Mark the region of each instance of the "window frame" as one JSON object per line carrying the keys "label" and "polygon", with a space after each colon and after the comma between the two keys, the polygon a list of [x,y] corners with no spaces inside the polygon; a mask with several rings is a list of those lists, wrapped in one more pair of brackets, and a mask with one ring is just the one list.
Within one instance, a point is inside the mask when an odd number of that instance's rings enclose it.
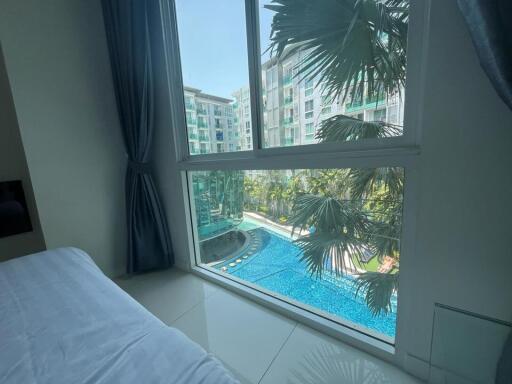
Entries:
{"label": "window frame", "polygon": [[[409,31],[408,37],[406,98],[404,105],[404,131],[402,136],[383,139],[366,139],[348,142],[307,144],[284,147],[265,148],[259,32],[259,0],[245,0],[245,7],[251,104],[252,149],[244,151],[190,155],[185,114],[185,104],[176,14],[175,0],[161,0],[160,4],[170,100],[173,146],[179,180],[178,197],[185,207],[183,221],[186,225],[187,238],[173,240],[180,243],[177,249],[187,249],[190,271],[308,325],[388,361],[403,365],[407,354],[403,346],[413,337],[412,330],[407,328],[410,304],[414,297],[414,280],[413,272],[416,219],[416,198],[418,186],[420,143],[426,67],[425,63],[429,21],[430,0],[410,0]],[[193,200],[189,186],[190,171],[203,170],[229,170],[343,168],[368,167],[393,167],[404,167],[405,177],[401,260],[400,289],[397,312],[396,337],[392,345],[329,320],[279,300],[271,293],[263,293],[240,282],[220,275],[197,263],[198,249]]]}

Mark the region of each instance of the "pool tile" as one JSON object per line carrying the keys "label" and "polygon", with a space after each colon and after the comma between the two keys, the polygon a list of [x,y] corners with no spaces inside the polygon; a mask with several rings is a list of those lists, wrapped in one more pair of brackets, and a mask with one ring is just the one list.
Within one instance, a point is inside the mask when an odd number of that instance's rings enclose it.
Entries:
{"label": "pool tile", "polygon": [[419,384],[419,381],[392,365],[302,325],[298,325],[293,332],[277,357],[274,361],[261,381],[261,384],[285,383],[294,384],[359,384],[363,383],[386,384]]}
{"label": "pool tile", "polygon": [[246,299],[223,290],[219,291],[174,322],[173,326],[179,329],[221,360],[242,382],[251,383],[258,383],[268,367],[297,323],[273,312]]}

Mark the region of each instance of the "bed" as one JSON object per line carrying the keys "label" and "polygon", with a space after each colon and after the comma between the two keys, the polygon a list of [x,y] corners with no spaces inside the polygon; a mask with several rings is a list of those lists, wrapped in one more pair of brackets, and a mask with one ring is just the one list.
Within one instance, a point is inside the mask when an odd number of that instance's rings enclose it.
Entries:
{"label": "bed", "polygon": [[63,248],[43,252],[0,263],[0,383],[72,384],[77,383],[216,383],[236,383],[228,371],[214,358],[176,329],[167,326],[151,314],[104,275],[85,252],[75,248]]}

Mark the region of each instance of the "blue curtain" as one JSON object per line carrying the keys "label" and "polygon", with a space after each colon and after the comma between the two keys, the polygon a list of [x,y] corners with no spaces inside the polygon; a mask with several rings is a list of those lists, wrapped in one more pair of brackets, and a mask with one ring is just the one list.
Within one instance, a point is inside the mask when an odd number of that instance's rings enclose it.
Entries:
{"label": "blue curtain", "polygon": [[512,109],[512,0],[458,0],[459,7],[465,19],[482,66],[497,92],[506,104]]}
{"label": "blue curtain", "polygon": [[149,163],[154,120],[154,85],[148,15],[148,0],[102,0],[103,9],[117,104],[128,161],[125,185],[128,240],[128,254],[127,273],[133,273],[173,266],[174,261],[167,224],[151,174]]}

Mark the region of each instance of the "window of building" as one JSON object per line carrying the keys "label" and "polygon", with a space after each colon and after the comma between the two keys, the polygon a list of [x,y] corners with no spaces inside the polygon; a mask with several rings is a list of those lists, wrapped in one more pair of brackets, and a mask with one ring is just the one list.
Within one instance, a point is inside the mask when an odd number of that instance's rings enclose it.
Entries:
{"label": "window of building", "polygon": [[312,95],[313,94],[314,84],[313,79],[309,78],[307,78],[304,83],[305,91],[305,96],[307,97]]}
{"label": "window of building", "polygon": [[384,107],[383,109],[379,109],[374,111],[373,114],[373,120],[376,121],[380,121],[385,122],[386,120],[386,110]]}
{"label": "window of building", "polygon": [[[389,8],[386,2],[375,0],[393,23],[361,23],[364,32],[358,39],[329,41],[315,38],[316,29],[306,23],[293,28],[278,28],[310,16],[325,17],[317,8],[332,6],[328,2],[311,8],[304,2],[286,2],[301,18],[289,18],[290,13],[280,7],[267,7],[269,0],[239,2],[240,20],[226,17],[220,8],[211,20],[196,20],[193,14],[187,14],[187,2],[200,0],[174,0],[177,5],[177,18],[180,36],[192,36],[196,25],[208,25],[210,32],[204,40],[213,47],[221,41],[229,45],[229,63],[237,68],[217,68],[214,61],[205,61],[204,72],[212,74],[220,91],[203,90],[215,100],[226,100],[226,105],[232,105],[235,115],[234,128],[239,134],[238,139],[223,146],[218,137],[210,143],[213,154],[199,139],[201,156],[189,160],[187,152],[181,158],[179,166],[187,180],[183,193],[192,217],[187,227],[192,240],[186,239],[196,270],[233,285],[240,284],[292,305],[297,310],[340,329],[350,329],[392,345],[395,339],[400,271],[400,262],[410,256],[409,240],[401,235],[411,217],[404,193],[404,183],[414,183],[416,147],[415,127],[362,126],[362,132],[349,116],[386,117],[387,106],[368,84],[364,76],[381,76],[374,68],[383,62],[402,63],[387,74],[385,94],[400,90],[399,111],[403,103],[405,71],[405,37],[396,34],[406,32],[409,21],[407,6]],[[183,38],[180,48],[184,80],[205,78],[192,73],[197,66],[189,57],[209,51],[207,45]],[[323,58],[305,54],[310,47],[340,45],[346,40],[362,46],[346,51],[338,47],[343,57]],[[400,57],[401,60],[367,62],[356,55],[369,45],[380,50],[382,56]],[[269,47],[271,29],[281,42],[293,41],[293,51],[286,45],[283,52],[294,57],[276,57],[277,46]],[[326,28],[335,28],[331,36],[339,36],[353,29],[346,24],[347,14],[338,14],[339,23],[325,24]],[[343,78],[343,72],[327,70],[341,62],[362,67],[349,78]],[[224,88],[240,70],[240,55],[246,59],[247,73],[230,91]],[[224,35],[217,22],[224,26],[238,23],[237,34]],[[248,100],[236,95],[236,105],[229,99],[237,89],[245,89]],[[261,24],[245,35],[245,17],[254,28],[259,19]],[[225,131],[217,117],[213,122],[219,134]],[[349,12],[342,7],[333,7],[332,12]],[[225,150],[246,152],[218,155]],[[350,91],[357,86],[361,89],[360,95]],[[280,23],[271,23],[277,12]],[[268,103],[263,104],[263,87]],[[234,43],[245,46],[242,52]],[[377,77],[372,84],[382,84]],[[302,85],[306,97],[301,99]],[[252,8],[245,12],[244,4]],[[316,93],[325,97],[313,98]],[[297,100],[288,101],[295,94]]]}
{"label": "window of building", "polygon": [[306,119],[310,119],[313,118],[314,110],[314,100],[309,100],[305,102],[305,117]]}
{"label": "window of building", "polygon": [[306,123],[305,128],[306,128],[305,130],[306,136],[311,136],[315,134],[315,130],[314,125],[313,123]]}

